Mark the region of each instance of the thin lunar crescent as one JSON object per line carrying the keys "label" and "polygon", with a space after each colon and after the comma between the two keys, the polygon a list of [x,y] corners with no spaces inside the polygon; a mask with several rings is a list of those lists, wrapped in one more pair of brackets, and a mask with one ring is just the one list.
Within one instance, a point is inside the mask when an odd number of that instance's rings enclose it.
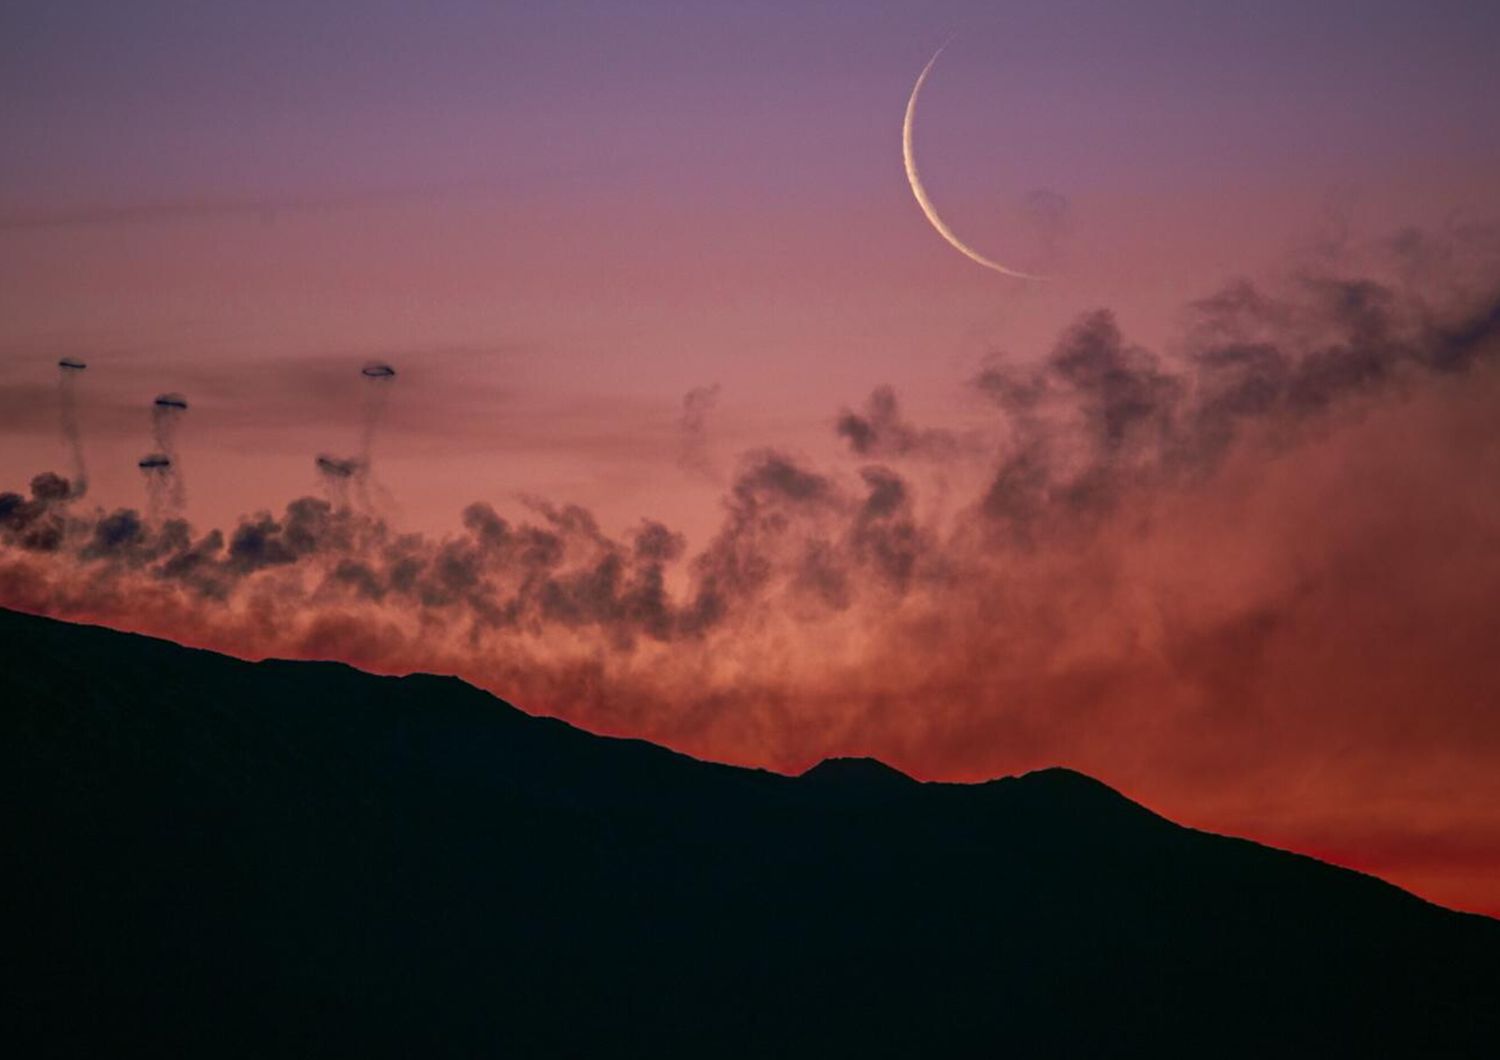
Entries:
{"label": "thin lunar crescent", "polygon": [[916,108],[920,92],[934,65],[947,44],[937,50],[919,74],[906,107],[903,129],[903,151],[906,175],[915,198],[928,221],[947,242],[977,264],[1014,278],[1037,280],[1042,277],[1012,269],[985,256],[965,243],[938,214],[920,179],[913,146],[913,133]]}

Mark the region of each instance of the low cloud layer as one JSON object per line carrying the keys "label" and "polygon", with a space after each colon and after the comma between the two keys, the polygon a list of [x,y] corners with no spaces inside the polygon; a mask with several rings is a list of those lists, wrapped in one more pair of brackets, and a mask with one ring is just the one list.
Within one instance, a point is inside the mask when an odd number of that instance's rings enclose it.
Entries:
{"label": "low cloud layer", "polygon": [[[719,530],[698,551],[654,519],[612,535],[584,508],[536,500],[518,521],[477,500],[445,537],[406,534],[338,491],[247,516],[227,530],[196,531],[180,519],[84,508],[61,475],[39,474],[24,492],[0,494],[0,604],[118,625],[246,655],[339,658],[373,670],[454,672],[529,709],[722,759],[796,770],[829,753],[872,753],[924,777],[970,779],[1060,762],[1089,770],[1178,818],[1338,856],[1455,903],[1497,908],[1481,883],[1500,868],[1500,669],[1492,651],[1500,619],[1500,285],[1485,248],[1445,248],[1446,262],[1385,280],[1308,275],[1280,290],[1239,283],[1189,307],[1181,348],[1161,353],[1134,344],[1107,310],[1084,314],[1042,358],[991,360],[972,382],[993,411],[993,430],[980,435],[909,423],[888,387],[836,421],[854,464],[817,468],[773,448],[744,453],[723,496]],[[945,519],[926,505],[936,464],[982,465],[984,486]],[[714,391],[695,391],[683,405],[684,452],[698,452]],[[1431,851],[1465,850],[1461,867]]]}

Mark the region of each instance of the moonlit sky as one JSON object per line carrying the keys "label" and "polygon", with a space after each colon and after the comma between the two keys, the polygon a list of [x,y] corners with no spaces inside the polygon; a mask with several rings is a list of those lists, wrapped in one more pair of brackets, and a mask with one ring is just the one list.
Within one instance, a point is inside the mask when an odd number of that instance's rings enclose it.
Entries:
{"label": "moonlit sky", "polygon": [[[377,358],[399,369],[373,443],[382,518],[401,531],[449,534],[476,499],[515,520],[533,497],[588,507],[607,534],[625,534],[647,516],[684,533],[690,553],[712,540],[742,454],[765,446],[847,478],[858,466],[833,424],[879,386],[891,386],[912,422],[981,431],[995,413],[971,381],[997,355],[1037,365],[1080,314],[1108,307],[1129,341],[1169,354],[1182,344],[1186,306],[1244,277],[1263,283],[1343,264],[1403,231],[1464,232],[1500,217],[1500,6],[1470,2],[1184,3],[805,2],[579,3],[163,3],[6,3],[0,27],[0,489],[21,489],[37,470],[67,470],[56,405],[58,357],[88,360],[76,397],[93,505],[145,506],[137,459],[153,447],[148,406],[154,394],[179,390],[191,401],[178,436],[191,521],[209,527],[319,491],[313,456],[356,452],[368,406],[358,367]],[[1329,854],[1461,905],[1499,911],[1500,827],[1488,781],[1385,795],[1383,824],[1362,819],[1382,758],[1332,781],[1307,764],[1268,802],[1206,794],[1214,769],[1173,773],[1146,747],[1125,764],[1060,744],[987,757],[908,736],[866,739],[853,721],[786,747],[637,716],[575,719],[732,760],[791,768],[820,753],[871,750],[922,776],[971,778],[1055,760],[1095,771],[1175,817]],[[944,243],[913,202],[900,160],[902,109],[921,66],[951,36],[920,100],[915,143],[924,181],[944,219],[982,255],[1053,279],[1028,284],[979,268]],[[1212,567],[1223,597],[1272,580],[1246,551]],[[1395,458],[1422,450],[1449,412],[1407,411],[1412,440],[1381,438]],[[1340,485],[1341,456],[1323,454],[1281,500]],[[1209,565],[1219,509],[1169,536]],[[1493,670],[1464,672],[1465,712],[1500,685]],[[1432,776],[1486,776],[1494,758],[1452,768],[1437,751],[1424,762]],[[681,428],[685,395],[717,386],[690,440]],[[1497,619],[1480,601],[1469,613],[1476,646]],[[1151,554],[1149,573],[1177,570],[1178,554]],[[1229,533],[1257,523],[1258,513],[1221,515]],[[926,499],[964,487],[962,468]],[[1411,469],[1413,491],[1442,478]],[[521,705],[569,714],[545,696]],[[1461,803],[1449,830],[1432,822]]]}
{"label": "moonlit sky", "polygon": [[[1134,338],[1168,338],[1183,303],[1234,276],[1263,273],[1341,225],[1380,231],[1483,208],[1500,158],[1500,107],[1489,46],[1500,16],[1477,4],[1163,5],[827,4],[147,3],[6,4],[0,36],[0,343],[7,380],[50,379],[54,352],[87,355],[96,401],[85,422],[92,445],[130,456],[145,444],[145,418],[124,411],[164,389],[199,397],[186,433],[198,473],[191,514],[221,520],[310,484],[312,452],[349,446],[353,402],[274,382],[279,361],[386,356],[405,371],[380,453],[384,475],[414,526],[444,526],[468,499],[529,491],[585,501],[620,523],[644,504],[701,533],[714,493],[673,470],[673,426],[681,396],[696,385],[722,386],[713,426],[724,455],[764,438],[818,452],[834,412],[880,382],[896,385],[915,413],[965,414],[962,382],[985,353],[1037,354],[1079,310],[1108,304]],[[898,133],[904,99],[931,50],[957,30],[924,95],[916,141],[936,204],[965,239],[1002,262],[1056,273],[1047,285],[1014,283],[971,266],[926,226],[903,181]],[[8,468],[45,466],[56,444],[48,413],[7,433]],[[96,459],[96,492],[124,503],[139,494],[132,461]],[[1026,207],[1036,191],[1066,197],[1060,224]]]}

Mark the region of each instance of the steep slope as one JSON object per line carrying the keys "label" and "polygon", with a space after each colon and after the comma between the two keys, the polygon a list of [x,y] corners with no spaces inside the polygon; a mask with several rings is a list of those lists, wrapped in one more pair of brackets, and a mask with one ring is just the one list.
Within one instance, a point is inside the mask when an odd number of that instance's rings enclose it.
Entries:
{"label": "steep slope", "polygon": [[1489,1055],[1500,1032],[1500,923],[1439,909],[1372,878],[1250,843],[1178,828],[1087,777],[1060,768],[979,785],[920,784],[871,760],[830,760],[797,778],[703,763],[642,742],[598,738],[553,720],[532,718],[453,678],[379,678],[336,664],[240,661],[131,635],[0,612],[0,755],[15,895],[5,914],[15,987],[7,993],[0,1035],[37,1043],[28,1054],[399,1055],[1267,1055]]}

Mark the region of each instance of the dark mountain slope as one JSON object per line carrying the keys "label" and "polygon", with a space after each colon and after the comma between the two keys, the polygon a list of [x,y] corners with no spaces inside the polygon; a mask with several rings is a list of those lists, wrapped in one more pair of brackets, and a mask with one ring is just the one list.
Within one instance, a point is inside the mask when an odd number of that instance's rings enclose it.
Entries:
{"label": "dark mountain slope", "polygon": [[1244,1055],[1491,1056],[1500,1035],[1500,922],[1444,911],[1371,878],[1247,842],[1180,829],[1081,774],[1055,769],[980,785],[920,784],[872,760],[831,760],[797,778],[703,763],[642,742],[605,739],[522,713],[452,678],[378,678],[335,664],[239,661],[145,638],[0,612],[0,766],[8,823],[7,990],[0,1040],[30,1042],[23,1055],[649,1055],[968,1056]]}

